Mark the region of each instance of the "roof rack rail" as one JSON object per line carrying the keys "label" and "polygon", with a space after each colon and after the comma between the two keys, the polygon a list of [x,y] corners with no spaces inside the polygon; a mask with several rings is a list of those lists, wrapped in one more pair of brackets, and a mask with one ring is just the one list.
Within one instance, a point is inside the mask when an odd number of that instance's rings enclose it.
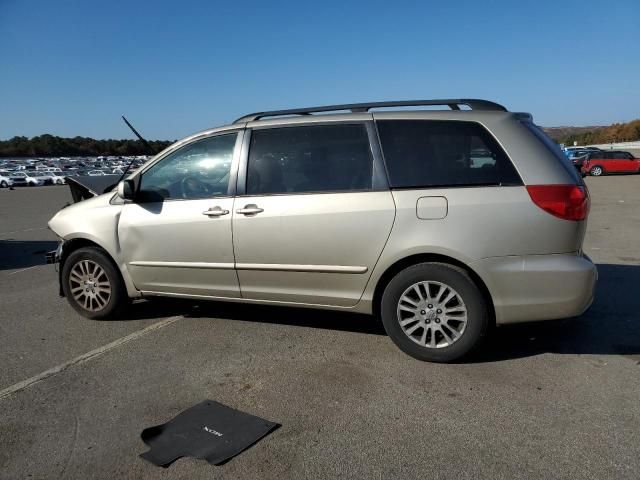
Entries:
{"label": "roof rack rail", "polygon": [[452,110],[460,110],[460,106],[464,105],[469,107],[473,110],[507,111],[506,107],[490,101],[478,99],[438,99],[436,100],[416,100],[394,101],[364,103],[344,104],[292,109],[257,112],[246,115],[235,120],[234,123],[240,123],[253,121],[267,117],[271,117],[293,115],[308,115],[315,113],[347,110],[354,113],[367,112],[372,109],[377,108],[399,107],[422,106],[447,106]]}

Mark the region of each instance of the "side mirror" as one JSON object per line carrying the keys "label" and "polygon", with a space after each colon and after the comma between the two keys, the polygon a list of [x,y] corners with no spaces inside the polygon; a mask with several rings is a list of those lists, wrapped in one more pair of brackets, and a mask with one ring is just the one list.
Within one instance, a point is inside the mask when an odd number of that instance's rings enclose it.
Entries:
{"label": "side mirror", "polygon": [[134,194],[134,184],[133,180],[127,179],[118,183],[117,188],[117,195],[121,198],[125,200],[133,200]]}

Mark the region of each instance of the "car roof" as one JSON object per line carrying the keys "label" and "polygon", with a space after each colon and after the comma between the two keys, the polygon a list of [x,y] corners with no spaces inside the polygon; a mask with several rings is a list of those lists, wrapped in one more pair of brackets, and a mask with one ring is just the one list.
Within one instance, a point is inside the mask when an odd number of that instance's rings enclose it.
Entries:
{"label": "car roof", "polygon": [[[489,123],[509,117],[513,117],[522,120],[534,121],[529,113],[511,112],[498,103],[479,99],[447,99],[443,100],[408,100],[337,105],[258,112],[242,116],[233,123],[197,132],[176,142],[157,154],[153,158],[158,158],[190,142],[216,134],[241,130],[247,128],[257,128],[305,124],[393,119],[416,119],[474,121],[482,123]],[[418,109],[406,110],[412,106],[424,107],[443,106],[449,110]],[[472,109],[461,109],[460,106],[466,106]],[[392,107],[396,110],[387,110]],[[375,109],[386,109],[381,111]]]}

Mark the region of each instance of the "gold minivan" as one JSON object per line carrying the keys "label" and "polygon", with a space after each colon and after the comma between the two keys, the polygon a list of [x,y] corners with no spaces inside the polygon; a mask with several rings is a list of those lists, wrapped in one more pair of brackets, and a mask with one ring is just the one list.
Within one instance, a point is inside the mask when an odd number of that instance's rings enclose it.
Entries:
{"label": "gold minivan", "polygon": [[490,325],[569,317],[581,314],[591,303],[597,275],[595,266],[581,251],[590,201],[585,185],[556,145],[533,122],[530,114],[510,112],[492,101],[462,99],[366,103],[257,113],[242,117],[230,125],[195,134],[169,147],[109,192],[62,209],[48,223],[61,240],[57,254],[62,292],[76,311],[89,318],[115,317],[132,297],[163,296],[342,310],[379,315],[391,339],[405,352],[424,361],[454,361],[477,347]]}

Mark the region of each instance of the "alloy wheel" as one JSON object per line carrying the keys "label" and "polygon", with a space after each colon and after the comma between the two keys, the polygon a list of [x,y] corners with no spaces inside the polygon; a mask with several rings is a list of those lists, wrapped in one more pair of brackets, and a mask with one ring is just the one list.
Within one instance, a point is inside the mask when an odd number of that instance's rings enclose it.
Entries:
{"label": "alloy wheel", "polygon": [[95,312],[104,309],[110,300],[112,292],[112,288],[111,283],[104,269],[97,263],[91,260],[80,260],[74,265],[69,274],[69,288],[74,299],[80,306],[86,310]]}
{"label": "alloy wheel", "polygon": [[423,347],[430,348],[441,348],[450,346],[461,338],[464,333],[467,323],[467,308],[461,296],[451,286],[435,281],[422,281],[412,285],[401,295],[397,305],[397,319],[404,333],[414,342]]}

